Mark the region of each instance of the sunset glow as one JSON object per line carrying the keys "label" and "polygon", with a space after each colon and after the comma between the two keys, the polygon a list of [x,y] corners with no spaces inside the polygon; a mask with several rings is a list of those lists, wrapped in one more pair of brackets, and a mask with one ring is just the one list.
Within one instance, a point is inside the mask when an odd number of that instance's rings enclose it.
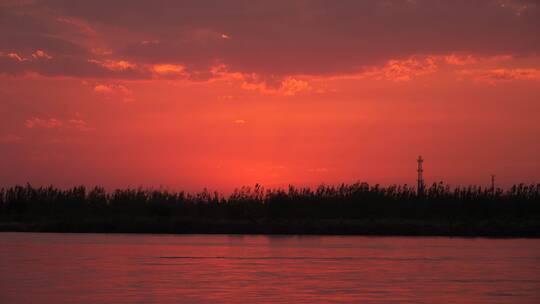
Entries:
{"label": "sunset glow", "polygon": [[7,1],[0,1],[0,154],[0,185],[25,184],[67,186],[83,184],[109,187],[144,186],[192,190],[207,188],[227,191],[237,186],[260,184],[270,186],[331,184],[361,180],[373,183],[415,183],[416,156],[423,155],[427,183],[443,180],[451,184],[489,184],[490,175],[495,173],[501,185],[540,181],[540,7],[536,1],[507,0],[447,2],[433,1],[209,1],[198,1],[186,7],[179,1],[114,1],[105,5],[97,1]]}

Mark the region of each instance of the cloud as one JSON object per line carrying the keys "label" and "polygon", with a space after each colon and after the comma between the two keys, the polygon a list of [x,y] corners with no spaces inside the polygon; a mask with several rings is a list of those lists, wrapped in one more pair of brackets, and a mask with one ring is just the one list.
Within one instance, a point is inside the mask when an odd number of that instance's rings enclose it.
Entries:
{"label": "cloud", "polygon": [[298,79],[293,77],[277,78],[262,78],[258,75],[252,74],[250,75],[241,75],[240,79],[242,80],[241,88],[248,90],[255,90],[260,92],[264,94],[271,94],[287,96],[293,96],[298,94],[302,92],[309,91],[311,88],[308,82],[304,80]]}
{"label": "cloud", "polygon": [[[462,54],[451,53],[447,54],[434,54],[421,56],[417,55],[402,59],[391,59],[382,65],[369,67],[355,74],[333,76],[332,79],[365,79],[386,80],[398,82],[405,82],[410,81],[421,76],[432,74],[438,71],[441,66],[445,64],[452,67],[457,66],[461,67],[478,66],[484,64],[492,64],[512,60],[513,56],[504,54],[485,56],[478,56],[470,54]],[[463,74],[467,70],[461,70]]]}
{"label": "cloud", "polygon": [[91,35],[95,35],[97,34],[95,30],[87,23],[84,21],[80,19],[69,17],[57,17],[56,21],[74,26],[75,27],[81,32],[85,34]]}
{"label": "cloud", "polygon": [[530,6],[531,4],[534,5],[536,4],[534,3],[527,4],[526,1],[506,0],[498,0],[497,2],[501,8],[507,9],[511,11],[517,16],[521,16],[521,14],[525,12]]}
{"label": "cloud", "polygon": [[87,61],[101,66],[112,71],[123,71],[129,69],[134,69],[138,66],[137,65],[128,61],[124,60],[108,60],[108,59],[101,61],[102,60],[90,59]]}
{"label": "cloud", "polygon": [[224,96],[219,96],[219,99],[224,100],[233,100],[234,98],[234,96],[230,95],[222,95]]}
{"label": "cloud", "polygon": [[132,91],[125,86],[120,84],[98,84],[94,86],[94,91],[97,92],[102,93],[106,93],[119,92],[125,94],[132,94]]}
{"label": "cloud", "polygon": [[96,84],[93,88],[94,92],[107,96],[107,98],[113,98],[120,99],[124,102],[127,103],[135,101],[134,94],[129,88],[124,85],[120,84]]}
{"label": "cloud", "polygon": [[[6,45],[21,58],[37,49],[48,51],[54,58],[47,61],[16,66],[9,62],[0,61],[0,70],[16,74],[32,72],[50,76],[67,76],[122,79],[164,77],[183,77],[194,80],[207,80],[212,76],[210,69],[218,63],[227,65],[231,73],[256,74],[263,78],[273,77],[282,79],[299,75],[321,76],[354,75],[366,69],[383,65],[396,58],[408,58],[425,54],[440,56],[447,54],[474,54],[474,57],[451,56],[445,59],[447,64],[456,65],[472,64],[476,58],[502,54],[508,54],[515,57],[534,56],[540,48],[540,7],[535,1],[432,1],[428,0],[406,1],[395,0],[377,1],[342,1],[330,3],[326,1],[278,1],[262,4],[252,1],[228,1],[224,3],[203,0],[190,3],[161,0],[151,3],[143,1],[113,1],[104,9],[100,1],[85,1],[74,5],[72,0],[32,1],[3,8],[0,45]],[[395,64],[380,78],[401,81],[414,78],[416,73],[403,70],[409,67]],[[228,33],[234,33],[233,40]]]}
{"label": "cloud", "polygon": [[[60,76],[65,77],[114,78],[128,79],[148,77],[150,75],[140,76],[140,72],[129,69],[120,71],[115,71],[87,61],[97,57],[96,50],[106,50],[111,49],[101,36],[84,34],[75,26],[64,26],[69,22],[79,18],[57,17],[62,15],[58,11],[44,7],[38,1],[20,2],[20,4],[1,9],[0,44],[4,48],[0,50],[0,73],[9,75],[22,76],[29,74],[37,74],[50,77]],[[112,53],[102,51],[98,56],[111,56]],[[18,58],[12,55],[7,58],[7,53],[18,54]],[[114,60],[114,58],[98,58],[98,60]]]}
{"label": "cloud", "polygon": [[475,64],[479,61],[474,56],[470,55],[463,56],[459,56],[455,54],[449,54],[451,55],[444,56],[444,58],[445,62],[451,65],[466,65]]}
{"label": "cloud", "polygon": [[99,84],[94,86],[94,91],[100,93],[105,93],[103,94],[112,93],[113,91],[113,87],[109,86],[110,85]]}
{"label": "cloud", "polygon": [[33,118],[27,119],[25,122],[25,126],[30,129],[37,128],[44,128],[48,129],[57,128],[61,127],[63,124],[63,122],[55,118],[51,118],[45,119],[35,117]]}
{"label": "cloud", "polygon": [[304,91],[309,90],[310,87],[307,81],[299,80],[291,77],[287,77],[282,81],[281,86],[279,90],[282,94],[288,96],[292,96]]}
{"label": "cloud", "polygon": [[236,124],[246,124],[246,121],[243,119],[238,119],[233,122]]}
{"label": "cloud", "polygon": [[27,61],[27,59],[23,57],[16,53],[13,52],[5,54],[1,53],[0,54],[2,57],[6,57],[20,62]]}
{"label": "cloud", "polygon": [[376,79],[385,79],[395,81],[408,81],[416,77],[428,74],[434,73],[438,67],[433,58],[427,57],[428,58],[420,59],[411,58],[404,60],[390,60],[383,68],[379,69],[375,69],[373,72]]}
{"label": "cloud", "polygon": [[87,122],[77,117],[75,118],[63,120],[55,118],[44,118],[32,117],[34,118],[26,119],[25,124],[26,128],[31,129],[40,129],[38,128],[47,129],[72,129],[82,131],[89,131],[95,129],[88,126]]}
{"label": "cloud", "polygon": [[24,76],[28,74],[36,74],[48,77],[54,77],[59,76],[66,77],[124,79],[148,79],[152,76],[148,71],[136,69],[123,69],[120,64],[115,63],[100,65],[90,62],[86,59],[80,60],[72,56],[57,56],[49,58],[41,57],[29,59],[19,56],[21,60],[9,57],[3,54],[0,58],[0,74],[10,74],[18,76]]}
{"label": "cloud", "polygon": [[154,44],[158,44],[161,42],[158,40],[144,40],[139,43],[142,45]]}
{"label": "cloud", "polygon": [[493,63],[507,61],[514,59],[512,55],[504,54],[488,56],[477,56],[470,54],[456,54],[452,53],[447,55],[437,56],[431,56],[431,57],[441,61],[441,58],[444,62],[450,65],[459,65],[457,66],[471,65],[485,63]]}
{"label": "cloud", "polygon": [[185,74],[185,68],[183,65],[173,64],[156,64],[152,66],[152,71],[157,74],[160,75],[181,75]]}
{"label": "cloud", "polygon": [[32,57],[35,59],[52,59],[53,57],[49,55],[49,54],[42,50],[37,49],[33,54],[32,52]]}
{"label": "cloud", "polygon": [[68,120],[67,121],[67,125],[69,128],[76,129],[80,131],[90,131],[95,129],[90,127],[89,127],[86,121],[85,121],[81,119],[70,119]]}
{"label": "cloud", "polygon": [[[533,29],[540,24],[532,18],[538,14],[538,8],[529,9],[519,18],[493,1],[482,1],[474,5],[468,2],[418,1],[414,5],[405,1],[345,1],[329,5],[322,1],[310,1],[298,2],[291,1],[270,4],[263,10],[254,5],[233,2],[225,9],[241,15],[249,15],[251,19],[235,19],[226,15],[214,15],[214,10],[204,10],[209,15],[196,19],[198,5],[190,5],[188,9],[177,13],[186,16],[186,24],[178,24],[179,28],[226,28],[237,33],[240,38],[225,44],[214,41],[189,41],[187,32],[175,31],[180,40],[172,41],[166,38],[170,33],[157,38],[162,41],[161,45],[144,46],[138,45],[121,50],[125,56],[133,56],[142,61],[164,61],[182,63],[189,69],[210,65],[212,61],[218,59],[235,71],[265,75],[287,75],[306,74],[313,75],[354,73],[363,67],[378,65],[393,58],[408,57],[418,54],[438,54],[458,51],[478,54],[482,56],[494,53],[534,53],[540,44]],[[172,12],[166,12],[161,21],[173,22]],[[449,26],[449,20],[460,20],[460,26]],[[148,23],[151,28],[159,28],[160,24]],[[280,21],[279,25],[274,21],[277,16]],[[525,37],[531,42],[528,46],[525,42]],[[258,22],[248,22],[252,19]],[[174,5],[170,10],[175,11]]]}
{"label": "cloud", "polygon": [[446,58],[443,56],[414,56],[404,59],[392,59],[380,66],[374,66],[366,68],[358,73],[349,75],[342,75],[331,78],[335,79],[363,79],[388,80],[398,82],[406,82],[418,77],[434,73],[438,70],[441,58]]}
{"label": "cloud", "polygon": [[495,68],[497,69],[479,70],[462,70],[458,71],[458,75],[463,77],[472,79],[476,81],[483,82],[491,84],[495,84],[499,82],[508,82],[512,81],[533,80],[535,81],[540,80],[540,69],[532,68],[517,68],[513,69],[507,68]]}

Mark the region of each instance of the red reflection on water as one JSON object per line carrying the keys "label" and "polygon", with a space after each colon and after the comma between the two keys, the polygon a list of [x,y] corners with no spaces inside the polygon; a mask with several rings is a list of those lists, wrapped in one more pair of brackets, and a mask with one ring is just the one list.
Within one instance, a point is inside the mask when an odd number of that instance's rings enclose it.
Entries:
{"label": "red reflection on water", "polygon": [[135,302],[166,303],[263,303],[278,302],[301,303],[355,302],[372,303],[405,302],[450,303],[486,303],[501,302],[540,303],[540,243],[535,240],[456,239],[447,238],[309,237],[223,236],[181,236],[0,233],[0,303],[131,303]]}

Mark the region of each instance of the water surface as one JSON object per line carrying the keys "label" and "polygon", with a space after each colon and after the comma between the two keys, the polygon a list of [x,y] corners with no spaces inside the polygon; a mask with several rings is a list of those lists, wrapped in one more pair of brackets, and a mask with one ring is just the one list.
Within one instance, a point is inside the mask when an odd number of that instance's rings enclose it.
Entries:
{"label": "water surface", "polygon": [[403,237],[307,236],[152,235],[90,234],[0,233],[0,303],[273,303],[536,303],[540,303],[540,241],[531,239],[482,239]]}

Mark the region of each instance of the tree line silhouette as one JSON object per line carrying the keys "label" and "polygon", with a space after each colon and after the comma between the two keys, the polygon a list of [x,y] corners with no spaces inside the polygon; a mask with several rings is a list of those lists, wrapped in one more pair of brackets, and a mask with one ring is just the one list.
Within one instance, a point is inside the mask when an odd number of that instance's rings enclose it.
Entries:
{"label": "tree line silhouette", "polygon": [[407,185],[396,185],[384,186],[361,183],[334,185],[324,185],[314,188],[290,186],[286,189],[266,189],[259,185],[237,189],[228,196],[206,190],[196,193],[158,189],[118,189],[108,193],[103,187],[87,188],[83,186],[66,189],[51,187],[16,186],[0,189],[0,230],[86,231],[163,232],[269,233],[418,234],[471,235],[540,235],[540,184],[518,184],[507,189],[473,186],[452,188],[440,181],[425,189],[423,195],[418,195],[415,188]]}

